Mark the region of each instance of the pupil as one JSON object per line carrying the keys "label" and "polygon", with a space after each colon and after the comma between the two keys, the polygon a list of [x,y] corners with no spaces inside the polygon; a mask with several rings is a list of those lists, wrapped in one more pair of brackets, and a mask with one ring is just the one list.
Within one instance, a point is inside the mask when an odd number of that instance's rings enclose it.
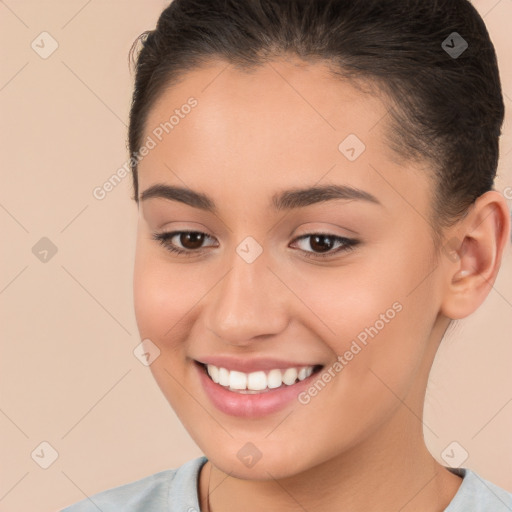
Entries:
{"label": "pupil", "polygon": [[185,247],[192,249],[196,249],[201,247],[203,241],[204,235],[201,233],[183,233],[180,238],[180,243]]}
{"label": "pupil", "polygon": [[313,250],[319,250],[319,252],[326,252],[332,248],[333,244],[331,239],[329,236],[321,235],[314,235],[310,244]]}

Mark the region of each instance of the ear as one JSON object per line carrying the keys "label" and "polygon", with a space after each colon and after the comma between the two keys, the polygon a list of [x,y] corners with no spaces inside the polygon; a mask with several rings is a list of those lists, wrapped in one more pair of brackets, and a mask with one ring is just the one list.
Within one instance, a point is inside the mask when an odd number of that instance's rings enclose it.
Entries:
{"label": "ear", "polygon": [[443,253],[445,272],[445,290],[441,307],[441,313],[452,319],[458,319],[465,318],[476,310],[486,298],[496,279],[501,263],[503,252],[510,242],[510,229],[511,221],[506,199],[498,192],[494,190],[485,193],[476,200],[466,216],[448,236],[449,240],[443,248]]}

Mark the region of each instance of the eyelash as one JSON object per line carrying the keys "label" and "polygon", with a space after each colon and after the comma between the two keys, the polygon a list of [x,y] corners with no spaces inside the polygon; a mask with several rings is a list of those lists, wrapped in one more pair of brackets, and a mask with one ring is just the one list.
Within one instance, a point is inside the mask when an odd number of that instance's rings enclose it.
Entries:
{"label": "eyelash", "polygon": [[[338,242],[344,244],[335,250],[331,250],[326,253],[317,253],[309,251],[303,251],[305,258],[327,258],[339,253],[352,251],[360,242],[359,240],[334,235],[325,233],[310,233],[296,238],[293,242],[316,236],[321,236],[333,239],[335,243]],[[154,233],[152,235],[152,239],[157,241],[170,252],[178,255],[182,255],[188,257],[195,255],[201,252],[201,249],[181,249],[170,243],[170,239],[177,235],[186,234],[199,234],[211,239],[211,237],[205,233],[197,231],[172,231],[174,232]]]}

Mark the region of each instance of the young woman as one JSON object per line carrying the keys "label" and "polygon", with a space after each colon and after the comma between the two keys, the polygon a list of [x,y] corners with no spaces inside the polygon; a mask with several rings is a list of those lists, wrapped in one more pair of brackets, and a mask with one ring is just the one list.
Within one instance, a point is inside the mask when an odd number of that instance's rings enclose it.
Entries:
{"label": "young woman", "polygon": [[[97,511],[288,511],[357,512],[512,511],[512,495],[467,468],[440,464],[425,447],[422,421],[425,392],[434,356],[451,321],[467,317],[482,304],[496,279],[511,227],[505,198],[493,189],[504,109],[495,52],[481,17],[467,0],[175,0],[162,12],[155,30],[142,34],[129,131],[135,200],[140,212],[134,278],[136,318],[152,373],[166,398],[205,455],[181,466],[98,494],[68,508],[66,512]],[[461,460],[462,445],[453,444],[446,456]]]}

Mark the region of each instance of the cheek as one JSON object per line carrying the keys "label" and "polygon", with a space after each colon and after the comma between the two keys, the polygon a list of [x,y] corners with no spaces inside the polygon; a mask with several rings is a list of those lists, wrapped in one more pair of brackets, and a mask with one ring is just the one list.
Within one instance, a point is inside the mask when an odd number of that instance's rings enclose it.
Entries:
{"label": "cheek", "polygon": [[399,318],[404,308],[404,298],[400,290],[399,277],[390,274],[390,270],[382,272],[371,263],[353,260],[349,265],[332,268],[308,268],[300,272],[295,269],[285,270],[281,273],[285,282],[290,283],[294,293],[306,307],[302,307],[301,321],[307,322],[311,330],[321,333],[322,337],[338,355],[349,349],[351,340],[358,339],[362,344],[375,335],[384,336],[392,324],[400,324],[404,318]]}
{"label": "cheek", "polygon": [[339,438],[335,449],[346,449],[345,443],[360,440],[380,426],[399,408],[401,401],[412,390],[424,357],[425,344],[428,340],[428,327],[420,301],[406,294],[410,291],[403,284],[404,269],[391,264],[387,269],[381,260],[380,271],[374,271],[370,265],[364,270],[338,269],[336,277],[319,274],[315,277],[303,275],[297,282],[303,301],[311,307],[329,329],[322,328],[322,340],[334,351],[333,364],[323,370],[325,385],[316,380],[300,399],[303,409],[299,409],[304,415],[303,426],[305,438],[322,445],[322,438]]}
{"label": "cheek", "polygon": [[198,281],[177,265],[170,265],[161,251],[142,243],[137,244],[133,276],[134,308],[140,339],[150,339],[158,348],[161,354],[150,364],[150,369],[158,386],[183,423],[188,419],[180,416],[180,412],[186,411],[190,397],[179,383],[184,381],[186,369],[183,364],[192,317],[194,313],[194,306],[201,296]]}
{"label": "cheek", "polygon": [[193,315],[193,308],[204,292],[204,285],[193,273],[186,269],[186,263],[182,266],[170,264],[160,250],[151,248],[139,243],[136,253],[134,271],[134,306],[137,323],[141,337],[154,338],[157,344],[165,344],[167,340],[178,339],[177,332],[187,324],[189,315]]}
{"label": "cheek", "polygon": [[310,328],[322,333],[323,340],[338,357],[339,364],[333,370],[334,375],[343,373],[343,379],[336,379],[336,386],[342,394],[350,389],[360,390],[359,400],[365,393],[368,399],[386,392],[386,386],[379,381],[379,377],[392,389],[401,395],[411,383],[418,368],[422,363],[437,309],[436,294],[431,280],[425,278],[432,270],[432,263],[426,255],[428,248],[428,239],[417,238],[413,241],[402,242],[401,250],[398,241],[381,248],[376,257],[369,256],[345,266],[330,270],[321,269],[287,276],[289,281],[294,283],[294,289],[300,290],[300,298],[312,309]]}

